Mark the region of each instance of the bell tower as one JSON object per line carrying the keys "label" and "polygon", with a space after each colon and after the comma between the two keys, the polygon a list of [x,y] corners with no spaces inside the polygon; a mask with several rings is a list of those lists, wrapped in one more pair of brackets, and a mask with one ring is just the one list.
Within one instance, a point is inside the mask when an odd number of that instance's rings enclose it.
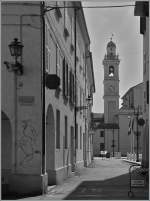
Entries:
{"label": "bell tower", "polygon": [[103,62],[104,70],[104,83],[103,81],[104,87],[104,122],[107,123],[117,123],[115,117],[119,110],[119,64],[120,62],[119,57],[120,56],[116,55],[116,47],[115,43],[111,39],[108,43],[106,48],[107,52],[105,55]]}

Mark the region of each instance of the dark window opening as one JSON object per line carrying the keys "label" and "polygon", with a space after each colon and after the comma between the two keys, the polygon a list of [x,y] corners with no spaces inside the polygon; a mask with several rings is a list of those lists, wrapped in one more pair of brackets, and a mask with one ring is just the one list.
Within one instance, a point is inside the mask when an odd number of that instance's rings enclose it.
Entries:
{"label": "dark window opening", "polygon": [[76,128],[75,139],[75,146],[77,150],[78,148],[78,124],[76,124]]}
{"label": "dark window opening", "polygon": [[104,143],[100,143],[100,151],[104,151],[105,149],[105,147]]}
{"label": "dark window opening", "polygon": [[104,131],[100,131],[100,137],[104,137]]}
{"label": "dark window opening", "polygon": [[146,84],[147,97],[147,104],[149,104],[149,81],[147,81]]}
{"label": "dark window opening", "polygon": [[65,143],[64,148],[66,148],[67,150],[68,146],[68,119],[66,115],[65,117]]}
{"label": "dark window opening", "polygon": [[60,111],[58,110],[56,110],[56,148],[58,148],[59,150],[60,146]]}
{"label": "dark window opening", "polygon": [[109,68],[109,77],[113,77],[114,75],[114,68],[115,67],[111,66]]}

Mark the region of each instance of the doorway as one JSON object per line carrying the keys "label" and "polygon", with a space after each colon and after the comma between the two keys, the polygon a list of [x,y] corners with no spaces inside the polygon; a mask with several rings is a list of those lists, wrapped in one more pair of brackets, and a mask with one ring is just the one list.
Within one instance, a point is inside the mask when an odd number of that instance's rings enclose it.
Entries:
{"label": "doorway", "polygon": [[2,111],[1,126],[1,152],[2,150],[1,157],[1,163],[2,173],[1,177],[2,187],[2,195],[4,195],[8,194],[9,188],[9,179],[11,174],[12,166],[12,133],[11,124],[9,119],[5,113],[3,112]]}
{"label": "doorway", "polygon": [[70,140],[72,141],[70,142],[71,148],[70,146],[71,153],[71,171],[74,172],[75,170],[75,143],[74,132],[74,128],[72,125],[70,128],[71,136]]}
{"label": "doorway", "polygon": [[49,185],[55,184],[55,122],[53,109],[51,103],[48,107],[46,118],[46,171],[48,174],[48,185]]}

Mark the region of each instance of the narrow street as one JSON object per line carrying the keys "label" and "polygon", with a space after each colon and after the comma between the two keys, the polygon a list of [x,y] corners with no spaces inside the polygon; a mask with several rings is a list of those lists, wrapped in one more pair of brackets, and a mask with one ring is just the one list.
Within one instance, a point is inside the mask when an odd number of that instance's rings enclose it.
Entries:
{"label": "narrow street", "polygon": [[[130,200],[128,199],[139,200],[148,199],[148,189],[139,188],[133,189],[135,196],[134,198],[128,198],[129,184],[129,176],[128,172],[129,168],[129,163],[125,162],[121,159],[112,159],[114,158],[107,159],[95,158],[94,163],[89,167],[81,170],[77,170],[73,176],[65,180],[63,184],[52,187],[49,187],[48,193],[45,195],[35,197],[31,197],[30,199],[59,200],[63,199],[66,200],[119,200]],[[28,197],[24,199],[29,199]]]}

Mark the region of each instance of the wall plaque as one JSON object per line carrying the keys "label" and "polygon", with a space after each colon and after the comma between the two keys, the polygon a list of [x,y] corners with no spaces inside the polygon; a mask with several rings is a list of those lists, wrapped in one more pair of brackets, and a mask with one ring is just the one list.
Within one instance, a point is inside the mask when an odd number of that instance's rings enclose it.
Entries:
{"label": "wall plaque", "polygon": [[26,106],[30,106],[34,104],[35,100],[35,97],[33,96],[19,96],[19,101],[20,105]]}

